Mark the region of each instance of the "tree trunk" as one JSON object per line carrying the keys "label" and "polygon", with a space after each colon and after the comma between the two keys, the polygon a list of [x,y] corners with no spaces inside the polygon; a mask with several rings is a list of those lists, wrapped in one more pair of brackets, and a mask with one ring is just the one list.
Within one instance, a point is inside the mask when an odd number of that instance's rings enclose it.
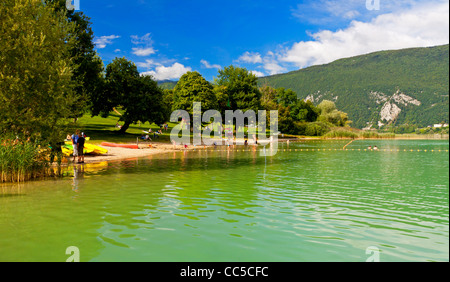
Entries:
{"label": "tree trunk", "polygon": [[129,127],[131,123],[132,122],[125,122],[124,124],[119,131],[120,134],[124,134]]}

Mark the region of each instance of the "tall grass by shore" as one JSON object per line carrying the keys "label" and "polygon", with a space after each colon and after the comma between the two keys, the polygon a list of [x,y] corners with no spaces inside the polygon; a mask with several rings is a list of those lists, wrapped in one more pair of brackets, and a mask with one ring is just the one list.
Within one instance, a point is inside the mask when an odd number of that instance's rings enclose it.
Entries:
{"label": "tall grass by shore", "polygon": [[43,153],[36,144],[30,142],[22,141],[15,139],[0,137],[0,169],[1,175],[0,182],[22,182],[46,176],[53,170],[49,170],[49,161],[45,158]]}
{"label": "tall grass by shore", "polygon": [[362,131],[357,129],[351,128],[333,128],[333,129],[323,136],[322,137],[322,138],[327,139],[332,139],[330,138],[337,139],[335,138],[352,139],[375,139],[392,138],[396,138],[396,134],[392,133],[381,133],[369,131]]}

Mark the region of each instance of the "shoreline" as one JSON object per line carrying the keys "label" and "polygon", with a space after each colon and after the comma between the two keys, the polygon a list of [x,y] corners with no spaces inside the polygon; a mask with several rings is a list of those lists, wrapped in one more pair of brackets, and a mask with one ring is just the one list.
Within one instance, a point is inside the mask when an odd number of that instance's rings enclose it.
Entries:
{"label": "shoreline", "polygon": [[[125,159],[137,158],[166,153],[179,152],[195,150],[201,150],[205,148],[213,147],[214,146],[202,145],[198,146],[190,145],[186,148],[182,145],[175,145],[168,143],[151,142],[151,143],[139,143],[139,149],[133,149],[118,147],[114,147],[100,146],[108,150],[108,153],[103,155],[85,155],[85,159],[84,164],[98,163],[108,161],[127,160]],[[419,137],[403,136],[405,137],[387,138],[328,138],[326,139],[310,137],[298,138],[287,138],[279,139],[278,142],[284,143],[288,141],[290,142],[313,141],[347,140],[443,140],[450,139],[447,137]],[[66,161],[63,161],[62,166],[69,165],[78,164],[77,162],[73,162],[71,157],[66,157]],[[218,147],[225,146],[227,145],[218,145]],[[236,145],[244,145],[242,144],[233,144]],[[264,143],[260,143],[261,146]],[[250,143],[249,146],[253,146]]]}
{"label": "shoreline", "polygon": [[[185,149],[182,145],[176,145],[175,149],[174,145],[166,143],[153,143],[143,144],[139,144],[139,149],[133,149],[118,147],[114,147],[100,146],[100,147],[107,149],[108,153],[101,155],[84,155],[84,164],[90,164],[104,162],[130,159],[131,158],[136,158],[145,157],[153,155],[165,153],[178,152],[186,150],[192,150],[192,148]],[[67,161],[63,161],[61,165],[63,166],[68,165],[76,165],[80,164],[77,161],[73,162],[73,157],[65,157]]]}

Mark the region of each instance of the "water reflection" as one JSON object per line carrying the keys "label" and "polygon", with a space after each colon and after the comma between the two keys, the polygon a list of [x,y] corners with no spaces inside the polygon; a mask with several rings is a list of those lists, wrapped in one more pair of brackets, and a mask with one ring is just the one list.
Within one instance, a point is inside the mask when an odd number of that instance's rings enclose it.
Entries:
{"label": "water reflection", "polygon": [[[340,148],[348,142],[324,143],[293,143],[280,145],[278,155],[262,157],[255,146],[176,152],[145,158],[111,162],[98,166],[98,171],[87,165],[71,167],[72,179],[39,182],[21,189],[22,196],[13,197],[5,190],[0,198],[0,211],[3,216],[0,220],[0,260],[51,260],[64,261],[64,251],[67,246],[79,246],[82,260],[99,261],[329,261],[349,260],[364,261],[365,248],[374,245],[382,247],[384,260],[446,260],[448,254],[448,155],[421,155],[401,152],[328,151],[294,151],[301,148]],[[13,251],[21,248],[21,241],[27,241],[29,248],[18,254]],[[379,144],[381,149],[393,145],[388,142]],[[350,146],[366,146],[354,141]]]}

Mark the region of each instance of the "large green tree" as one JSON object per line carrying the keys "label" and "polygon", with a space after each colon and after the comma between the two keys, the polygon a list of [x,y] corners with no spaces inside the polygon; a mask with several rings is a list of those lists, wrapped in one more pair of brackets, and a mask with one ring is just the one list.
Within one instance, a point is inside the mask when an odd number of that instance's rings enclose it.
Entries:
{"label": "large green tree", "polygon": [[244,112],[248,110],[252,110],[256,112],[261,108],[260,99],[261,95],[257,83],[257,77],[251,72],[244,68],[235,67],[231,65],[220,70],[215,82],[216,85],[221,87],[221,89],[228,99],[227,103],[231,110],[241,110]]}
{"label": "large green tree", "polygon": [[103,77],[104,67],[101,59],[95,50],[94,37],[94,33],[91,26],[91,20],[81,11],[67,10],[66,4],[67,0],[45,0],[55,6],[57,11],[64,11],[66,16],[66,20],[74,25],[73,36],[75,40],[73,46],[71,46],[70,53],[77,67],[74,71],[72,79],[78,83],[75,89],[76,95],[76,101],[71,109],[71,115],[75,118],[83,115],[87,108],[92,107],[92,101],[93,97],[97,91],[102,91],[103,83]]}
{"label": "large green tree", "polygon": [[181,76],[173,91],[173,99],[172,110],[186,110],[192,117],[193,111],[193,102],[201,102],[202,113],[208,110],[218,108],[217,100],[214,92],[213,87],[208,81],[204,79],[200,73],[195,71],[193,72],[188,72]]}
{"label": "large green tree", "polygon": [[76,85],[72,79],[75,67],[71,51],[75,45],[74,30],[74,24],[68,22],[64,11],[59,11],[51,4],[45,4],[39,0],[3,0],[0,4],[0,133],[10,133],[33,139],[52,143],[62,139],[67,134],[68,118],[75,100],[74,89]]}
{"label": "large green tree", "polygon": [[157,82],[149,76],[140,76],[136,66],[134,63],[124,58],[115,58],[106,68],[105,83],[104,90],[97,93],[93,109],[93,115],[100,115],[106,118],[115,107],[120,107],[124,112],[120,118],[124,123],[119,132],[124,134],[131,124],[136,123],[140,121],[160,124],[168,120],[169,113],[167,111],[167,107],[163,102],[164,94],[162,89],[158,87]]}

